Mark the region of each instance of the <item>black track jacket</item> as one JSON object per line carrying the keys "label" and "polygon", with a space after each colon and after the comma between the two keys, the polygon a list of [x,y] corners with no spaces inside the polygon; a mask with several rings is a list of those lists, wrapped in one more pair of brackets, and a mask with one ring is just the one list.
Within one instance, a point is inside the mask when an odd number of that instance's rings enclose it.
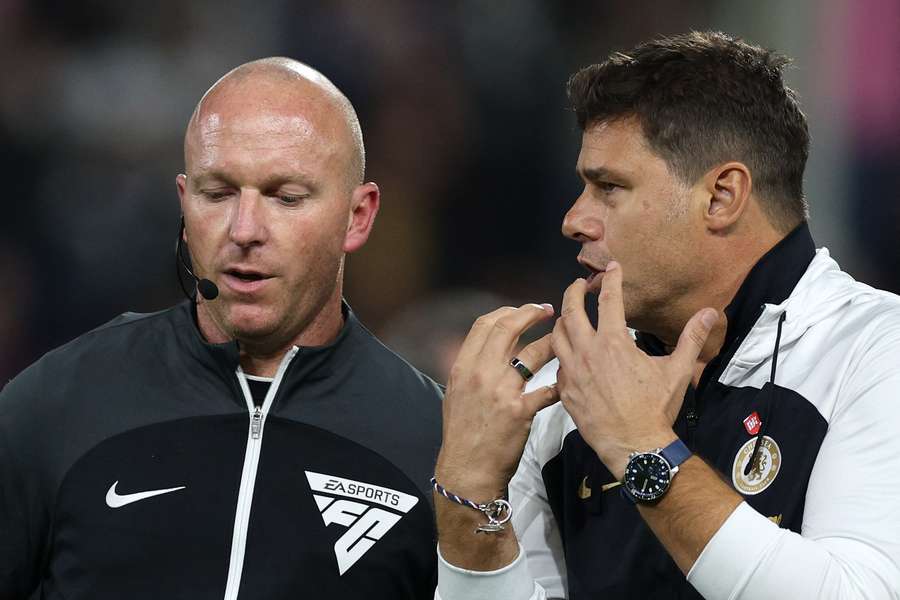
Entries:
{"label": "black track jacket", "polygon": [[435,538],[428,480],[440,445],[440,388],[379,343],[344,305],[345,324],[336,341],[324,347],[294,348],[285,357],[261,407],[255,407],[239,365],[237,343],[208,345],[197,330],[191,302],[149,315],[127,314],[46,355],[8,384],[0,394],[0,599],[89,599],[322,598],[426,598],[435,586]]}

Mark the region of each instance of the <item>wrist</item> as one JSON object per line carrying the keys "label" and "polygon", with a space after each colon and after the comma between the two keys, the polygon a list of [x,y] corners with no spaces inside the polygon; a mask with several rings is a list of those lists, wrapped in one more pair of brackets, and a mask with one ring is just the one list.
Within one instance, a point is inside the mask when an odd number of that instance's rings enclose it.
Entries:
{"label": "wrist", "polygon": [[621,481],[624,476],[625,469],[633,452],[645,452],[664,448],[678,439],[673,430],[669,429],[629,436],[628,438],[606,446],[597,452],[598,457],[617,480]]}
{"label": "wrist", "polygon": [[[446,562],[459,568],[477,571],[491,571],[502,568],[513,562],[518,552],[518,543],[511,526],[507,521],[510,514],[508,508],[505,514],[496,514],[493,520],[479,508],[473,508],[465,501],[471,501],[477,504],[487,504],[501,496],[478,498],[449,498],[434,486],[433,490],[440,551]],[[501,520],[502,527],[490,527],[491,523]],[[455,490],[449,489],[443,491],[462,496]],[[435,480],[439,481],[440,470],[436,470]]]}
{"label": "wrist", "polygon": [[450,464],[444,464],[439,460],[435,468],[434,477],[440,485],[455,494],[472,500],[477,503],[485,503],[495,499],[505,497],[509,480],[497,474],[464,467],[460,468]]}
{"label": "wrist", "polygon": [[674,441],[661,448],[656,448],[640,451],[632,454],[625,470],[621,491],[625,498],[637,504],[656,504],[666,495],[676,475],[680,470],[680,465],[692,456],[692,451],[677,437]]}

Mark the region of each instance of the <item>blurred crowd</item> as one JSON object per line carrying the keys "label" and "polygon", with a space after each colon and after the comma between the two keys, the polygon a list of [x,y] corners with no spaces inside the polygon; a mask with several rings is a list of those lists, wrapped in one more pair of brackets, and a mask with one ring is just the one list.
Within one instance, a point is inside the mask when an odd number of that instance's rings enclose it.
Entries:
{"label": "blurred crowd", "polygon": [[[456,346],[473,318],[496,303],[553,302],[580,271],[574,259],[578,246],[558,234],[563,214],[580,189],[573,171],[580,135],[566,106],[564,85],[571,71],[646,38],[693,29],[722,28],[790,54],[797,49],[778,45],[799,30],[805,41],[797,61],[802,100],[810,115],[814,155],[830,157],[826,175],[838,164],[843,175],[832,185],[809,186],[813,230],[852,274],[881,287],[900,291],[900,142],[900,11],[895,0],[864,0],[851,17],[797,1],[798,14],[778,17],[772,2],[754,3],[756,12],[739,20],[722,0],[664,0],[646,4],[615,2],[549,2],[544,0],[428,2],[405,1],[231,2],[161,0],[151,4],[106,1],[0,0],[0,145],[5,217],[0,229],[0,383],[47,351],[123,312],[160,310],[180,299],[173,252],[180,219],[173,177],[182,169],[182,130],[202,91],[233,66],[261,56],[287,55],[307,62],[330,77],[356,105],[363,127],[368,155],[367,178],[380,184],[384,200],[371,242],[348,262],[347,298],[363,321],[434,376],[443,378]],[[837,249],[828,237],[841,233]],[[841,98],[839,106],[820,99]],[[796,19],[789,25],[772,19]]]}

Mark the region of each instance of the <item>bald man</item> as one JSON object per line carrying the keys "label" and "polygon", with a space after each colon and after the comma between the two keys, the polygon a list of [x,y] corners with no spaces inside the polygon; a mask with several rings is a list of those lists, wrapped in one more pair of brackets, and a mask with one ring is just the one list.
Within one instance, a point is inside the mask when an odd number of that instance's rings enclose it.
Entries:
{"label": "bald man", "polygon": [[294,60],[271,58],[242,65],[224,76],[202,98],[189,121],[184,142],[185,172],[175,178],[184,224],[179,236],[178,259],[198,284],[184,303],[156,314],[126,314],[45,356],[4,387],[0,400],[0,598],[356,598],[423,598],[432,595],[436,580],[435,539],[428,481],[440,442],[440,388],[380,344],[357,320],[342,297],[344,256],[365,244],[380,204],[377,185],[364,182],[364,147],[358,119],[348,99],[320,73]]}

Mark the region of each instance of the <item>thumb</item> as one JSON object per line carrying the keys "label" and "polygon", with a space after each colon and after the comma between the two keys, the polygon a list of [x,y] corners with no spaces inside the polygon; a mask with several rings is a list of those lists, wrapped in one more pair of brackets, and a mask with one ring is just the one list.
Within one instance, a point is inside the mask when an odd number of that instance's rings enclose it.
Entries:
{"label": "thumb", "polygon": [[671,358],[678,368],[691,372],[697,359],[705,344],[712,328],[719,320],[718,314],[714,309],[705,308],[694,315],[685,326],[680,336],[676,347],[672,353]]}

